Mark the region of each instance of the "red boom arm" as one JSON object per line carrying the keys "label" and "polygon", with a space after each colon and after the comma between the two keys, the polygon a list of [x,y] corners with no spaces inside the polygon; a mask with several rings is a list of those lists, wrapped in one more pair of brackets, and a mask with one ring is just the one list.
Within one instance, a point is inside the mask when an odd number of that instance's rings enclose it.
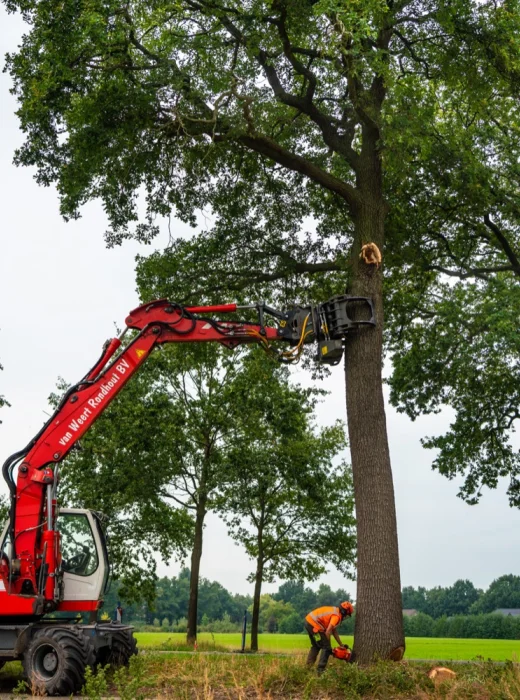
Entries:
{"label": "red boom arm", "polygon": [[[20,452],[16,460],[4,465],[4,472],[12,492],[11,537],[14,544],[12,565],[3,562],[0,569],[6,591],[10,593],[8,602],[9,614],[29,613],[28,599],[19,595],[32,596],[34,615],[53,609],[57,600],[55,573],[59,567],[59,533],[54,530],[55,521],[57,465],[107,407],[150,354],[156,345],[171,342],[219,342],[229,347],[234,347],[242,343],[280,340],[283,332],[276,328],[234,321],[223,322],[198,318],[193,314],[204,312],[234,312],[238,308],[233,304],[217,306],[183,308],[164,299],[135,308],[126,319],[127,328],[139,331],[135,338],[116,356],[122,340],[115,338],[107,343],[101,358],[82,380],[68,391],[55,413],[23,453],[15,488],[12,473],[15,463],[20,461]],[[42,563],[48,572],[43,583],[38,574]]]}

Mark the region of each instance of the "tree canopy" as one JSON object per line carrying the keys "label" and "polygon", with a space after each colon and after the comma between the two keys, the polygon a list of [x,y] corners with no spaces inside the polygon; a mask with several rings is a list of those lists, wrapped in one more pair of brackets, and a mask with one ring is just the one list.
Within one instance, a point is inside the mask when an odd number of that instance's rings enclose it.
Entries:
{"label": "tree canopy", "polygon": [[475,611],[475,606],[482,595],[482,591],[478,590],[470,580],[458,580],[451,586],[447,588],[437,587],[428,590],[422,587],[415,589],[411,587],[404,587],[402,593],[403,609],[414,609],[433,618],[438,618],[444,616],[466,615]]}
{"label": "tree canopy", "polygon": [[492,582],[489,587],[479,599],[474,607],[474,612],[490,613],[500,608],[520,608],[520,576],[516,576],[512,574],[508,574],[500,577]]}

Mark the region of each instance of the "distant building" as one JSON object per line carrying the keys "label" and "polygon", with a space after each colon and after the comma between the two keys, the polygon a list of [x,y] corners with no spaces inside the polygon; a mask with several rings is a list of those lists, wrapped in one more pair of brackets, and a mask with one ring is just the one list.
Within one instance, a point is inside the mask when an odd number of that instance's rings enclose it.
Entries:
{"label": "distant building", "polygon": [[418,611],[415,609],[403,609],[403,612],[402,610],[403,615],[408,617],[412,617],[418,614]]}
{"label": "distant building", "polygon": [[493,614],[500,614],[505,616],[520,617],[520,608],[500,608],[493,611]]}

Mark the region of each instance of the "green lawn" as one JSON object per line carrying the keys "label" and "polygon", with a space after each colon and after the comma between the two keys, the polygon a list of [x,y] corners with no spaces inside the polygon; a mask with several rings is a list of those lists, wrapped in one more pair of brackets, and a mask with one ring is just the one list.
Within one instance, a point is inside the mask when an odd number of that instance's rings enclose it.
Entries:
{"label": "green lawn", "polygon": [[[460,659],[471,660],[478,656],[497,661],[520,660],[520,640],[492,639],[433,639],[426,637],[412,637],[406,640],[406,657],[410,659]],[[260,650],[270,652],[296,652],[308,649],[309,643],[307,637],[302,634],[260,634],[259,639]],[[136,636],[140,649],[173,649],[183,643],[185,638],[183,634],[173,634],[165,632],[137,632]],[[205,649],[216,647],[224,647],[235,650],[240,648],[241,638],[239,634],[217,634],[201,633],[198,639]],[[348,644],[352,645],[352,637],[343,637]]]}
{"label": "green lawn", "polygon": [[[499,661],[512,660],[520,660],[520,640],[488,640],[466,639],[408,638],[406,656],[410,659],[457,660],[471,660],[478,656]],[[309,645],[308,638],[304,635],[260,634],[259,639],[260,651],[273,652],[296,652],[306,650]],[[183,644],[185,637],[182,633],[135,633],[140,649],[172,649]],[[216,647],[225,647],[235,651],[241,646],[241,634],[219,634],[201,633],[198,638],[200,643],[207,649],[214,645]],[[352,637],[342,637],[348,644],[352,645]]]}

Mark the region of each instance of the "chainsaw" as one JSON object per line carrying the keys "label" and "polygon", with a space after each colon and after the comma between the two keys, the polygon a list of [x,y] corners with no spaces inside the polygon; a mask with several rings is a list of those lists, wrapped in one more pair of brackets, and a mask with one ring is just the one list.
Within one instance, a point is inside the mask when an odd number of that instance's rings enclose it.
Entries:
{"label": "chainsaw", "polygon": [[343,660],[350,663],[352,655],[352,650],[347,646],[342,647],[336,647],[332,649],[332,654],[335,658],[339,660]]}

